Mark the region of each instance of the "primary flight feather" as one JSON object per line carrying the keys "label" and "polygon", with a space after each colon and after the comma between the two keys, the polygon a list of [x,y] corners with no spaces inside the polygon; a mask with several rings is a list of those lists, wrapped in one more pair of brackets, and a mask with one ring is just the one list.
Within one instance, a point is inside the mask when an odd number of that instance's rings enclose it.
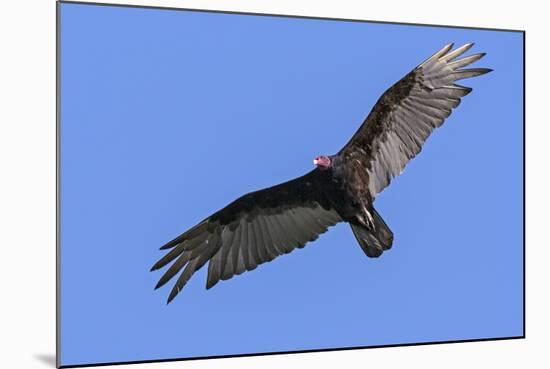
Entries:
{"label": "primary flight feather", "polygon": [[359,129],[345,146],[335,155],[316,157],[313,162],[316,168],[302,176],[281,184],[244,195],[163,246],[160,250],[170,250],[150,270],[156,270],[172,263],[160,279],[156,287],[161,287],[178,274],[177,279],[168,298],[168,302],[172,301],[196,271],[208,262],[207,290],[221,280],[226,280],[274,259],[314,240],[331,226],[341,222],[347,222],[365,254],[370,257],[377,257],[392,246],[393,233],[372,205],[377,195],[390,184],[391,179],[401,173],[408,162],[420,152],[423,144],[434,129],[442,125],[451,112],[472,89],[456,84],[458,80],[478,76],[492,70],[484,68],[463,68],[482,58],[484,53],[458,58],[474,45],[469,43],[451,51],[453,44],[447,45],[411,71],[382,95]]}

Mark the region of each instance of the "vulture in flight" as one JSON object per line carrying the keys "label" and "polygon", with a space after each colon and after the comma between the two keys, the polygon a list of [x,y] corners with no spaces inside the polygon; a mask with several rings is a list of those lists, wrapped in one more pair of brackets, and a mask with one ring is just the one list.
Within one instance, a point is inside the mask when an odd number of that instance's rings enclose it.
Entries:
{"label": "vulture in flight", "polygon": [[155,289],[159,288],[178,275],[168,299],[168,303],[178,294],[195,272],[208,262],[207,290],[222,280],[226,280],[306,245],[339,221],[348,223],[361,248],[368,257],[378,257],[392,246],[393,233],[373,206],[376,196],[389,185],[392,178],[400,174],[408,162],[420,152],[423,144],[434,129],[441,126],[450,113],[472,89],[455,83],[460,80],[484,74],[492,70],[485,68],[463,68],[483,57],[484,53],[458,58],[474,45],[469,43],[451,51],[453,44],[447,45],[416,67],[386,91],[379,99],[358,130],[344,147],[335,155],[318,156],[313,161],[315,168],[305,175],[271,187],[246,194],[219,210],[163,246],[160,250],[169,250],[150,270],[156,270],[171,264],[160,279]]}

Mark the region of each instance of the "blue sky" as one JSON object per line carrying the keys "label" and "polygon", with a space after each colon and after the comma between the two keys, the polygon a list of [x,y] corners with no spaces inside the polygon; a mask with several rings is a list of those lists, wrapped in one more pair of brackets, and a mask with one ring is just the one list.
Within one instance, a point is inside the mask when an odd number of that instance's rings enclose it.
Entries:
{"label": "blue sky", "polygon": [[[522,37],[520,33],[272,17],[61,4],[61,31],[61,361],[62,365],[404,343],[513,336],[522,335],[522,140]],[[205,291],[206,267],[200,270],[171,305],[165,305],[170,287],[152,291],[162,272],[149,273],[150,266],[163,254],[157,248],[240,195],[296,177],[310,170],[314,156],[335,153],[353,134],[382,92],[423,60],[452,40],[457,44],[477,42],[472,52],[488,52],[477,65],[494,69],[494,73],[461,83],[474,88],[441,129],[437,130],[399,178],[377,198],[376,207],[395,234],[394,247],[378,259],[367,259],[346,224],[338,225],[306,247]]]}

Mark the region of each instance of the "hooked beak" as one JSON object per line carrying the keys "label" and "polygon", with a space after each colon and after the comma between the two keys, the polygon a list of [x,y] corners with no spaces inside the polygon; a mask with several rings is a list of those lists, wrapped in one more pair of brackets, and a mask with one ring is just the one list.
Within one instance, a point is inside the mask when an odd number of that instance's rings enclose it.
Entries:
{"label": "hooked beak", "polygon": [[313,162],[314,165],[318,165],[319,161],[316,159],[314,159]]}

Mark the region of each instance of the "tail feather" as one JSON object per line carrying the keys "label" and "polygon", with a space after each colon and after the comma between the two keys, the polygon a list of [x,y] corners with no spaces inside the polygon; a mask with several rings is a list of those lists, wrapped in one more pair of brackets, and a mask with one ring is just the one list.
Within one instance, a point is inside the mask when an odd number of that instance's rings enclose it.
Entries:
{"label": "tail feather", "polygon": [[367,256],[372,257],[378,257],[386,250],[391,248],[393,241],[393,233],[375,209],[372,212],[374,223],[374,228],[372,229],[366,227],[358,223],[350,223],[353,232],[359,244]]}

